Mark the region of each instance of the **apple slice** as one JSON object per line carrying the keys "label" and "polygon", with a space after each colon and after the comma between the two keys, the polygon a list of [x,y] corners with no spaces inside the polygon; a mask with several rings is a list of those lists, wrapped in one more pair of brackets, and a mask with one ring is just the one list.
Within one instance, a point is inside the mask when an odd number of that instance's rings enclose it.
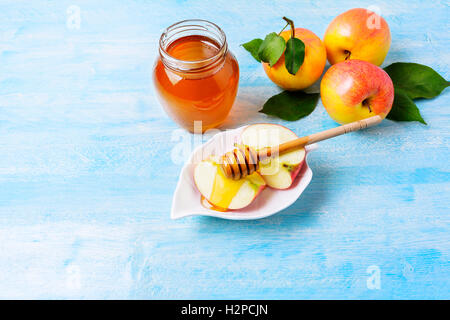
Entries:
{"label": "apple slice", "polygon": [[212,160],[206,160],[201,162],[195,167],[194,174],[194,180],[198,190],[213,206],[224,209],[234,210],[243,208],[249,205],[266,186],[264,179],[256,172],[244,178],[236,181],[225,177],[225,176],[219,164]]}
{"label": "apple slice", "polygon": [[[259,171],[268,186],[277,189],[286,189],[290,187],[298,174],[303,164],[306,153],[303,148],[267,160],[260,163],[260,167]],[[245,128],[241,135],[241,139],[243,144],[251,147],[257,150],[267,147],[278,146],[276,145],[296,139],[297,135],[286,127],[275,124],[254,124]]]}

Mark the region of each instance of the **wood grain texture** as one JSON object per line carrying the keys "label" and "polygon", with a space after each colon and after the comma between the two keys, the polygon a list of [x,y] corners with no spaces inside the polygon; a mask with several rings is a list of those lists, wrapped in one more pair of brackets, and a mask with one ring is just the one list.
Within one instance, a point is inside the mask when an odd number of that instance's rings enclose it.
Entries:
{"label": "wood grain texture", "polygon": [[[256,4],[249,1],[23,1],[1,0],[0,8],[0,298],[307,298],[446,298],[450,298],[450,241],[449,89],[436,99],[417,102],[428,125],[384,121],[380,126],[322,142],[310,161],[314,176],[311,185],[293,206],[270,218],[249,222],[227,221],[199,216],[171,222],[168,214],[181,163],[168,162],[179,142],[175,124],[164,114],[154,96],[151,74],[161,32],[172,23],[187,18],[209,19],[221,26],[227,34],[230,47],[240,62],[241,74],[238,99],[224,128],[233,128],[248,123],[265,122],[282,123],[301,136],[336,126],[321,105],[308,117],[296,122],[286,122],[257,113],[264,101],[279,90],[267,79],[262,69],[239,44],[281,28],[283,14],[322,37],[332,17],[350,8],[377,5],[391,27],[393,43],[384,65],[397,61],[417,62],[431,66],[449,80],[449,1],[260,1]],[[72,4],[80,7],[80,29],[67,27],[67,10]],[[379,266],[381,289],[369,289],[367,283],[369,266]]]}

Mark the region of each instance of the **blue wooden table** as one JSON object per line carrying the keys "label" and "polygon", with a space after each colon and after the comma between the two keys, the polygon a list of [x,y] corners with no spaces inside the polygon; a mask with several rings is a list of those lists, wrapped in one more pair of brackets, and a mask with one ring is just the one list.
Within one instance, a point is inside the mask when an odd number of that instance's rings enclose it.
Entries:
{"label": "blue wooden table", "polygon": [[217,22],[227,34],[230,47],[240,62],[241,74],[238,98],[224,129],[261,121],[282,123],[300,135],[315,132],[335,126],[320,103],[311,116],[296,122],[286,122],[257,113],[265,100],[279,90],[268,79],[261,68],[239,44],[282,28],[282,15],[295,19],[296,25],[310,29],[322,37],[329,22],[338,14],[350,8],[376,5],[390,25],[393,41],[384,66],[396,61],[410,61],[429,65],[449,80],[449,1],[260,1],[256,4],[250,1],[28,1],[1,0],[0,10],[0,298],[283,298],[288,299],[345,298],[450,298],[450,215],[450,156],[449,89],[436,99],[417,102],[428,125],[386,121],[378,127],[321,143],[318,151],[311,154],[310,163],[314,176],[311,184],[295,204],[275,216],[258,221],[238,222],[197,216],[172,222],[169,216],[172,196],[182,163],[173,150],[179,142],[192,147],[192,135],[183,141],[175,124],[165,115],[154,96],[151,74],[161,32],[172,23],[187,18],[202,18]]}

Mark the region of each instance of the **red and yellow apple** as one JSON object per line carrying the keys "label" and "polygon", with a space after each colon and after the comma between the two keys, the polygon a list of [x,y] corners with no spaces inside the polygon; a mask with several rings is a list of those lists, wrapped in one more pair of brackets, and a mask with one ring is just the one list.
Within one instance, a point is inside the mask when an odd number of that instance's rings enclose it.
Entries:
{"label": "red and yellow apple", "polygon": [[343,124],[367,118],[372,116],[379,115],[384,118],[390,111],[393,103],[394,95],[394,89],[392,81],[389,76],[383,69],[368,62],[357,60],[348,60],[335,64],[329,68],[322,79],[320,87],[320,91],[322,102],[326,110],[332,119],[339,123]]}
{"label": "red and yellow apple", "polygon": [[[286,189],[290,187],[300,170],[305,159],[305,150],[302,148],[261,162],[259,168],[259,172],[269,187],[277,189]],[[244,129],[241,135],[241,140],[243,144],[251,147],[257,150],[267,147],[277,146],[282,143],[297,139],[298,138],[296,134],[287,128],[283,126],[275,124],[256,124],[248,126]]]}
{"label": "red and yellow apple", "polygon": [[[302,40],[305,45],[305,54],[304,61],[297,73],[293,75],[289,73],[285,66],[285,58],[283,53],[278,62],[271,67],[268,63],[263,63],[264,70],[269,78],[277,85],[286,90],[301,90],[310,86],[320,78],[324,69],[326,62],[326,51],[321,39],[309,30],[302,28],[295,28],[295,38]],[[287,42],[291,36],[291,30],[284,31],[280,34]]]}
{"label": "red and yellow apple", "polygon": [[325,33],[324,42],[326,48],[328,60],[332,65],[346,60],[353,59],[367,61],[379,66],[382,64],[388,52],[391,41],[391,37],[389,27],[386,21],[380,16],[374,12],[360,8],[356,8],[345,12],[335,18],[328,27]]}
{"label": "red and yellow apple", "polygon": [[249,205],[259,194],[264,188],[266,184],[260,174],[256,172],[240,180],[235,180],[227,178],[224,174],[219,164],[213,160],[205,160],[196,165],[194,172],[194,181],[198,190],[213,206],[226,210],[234,210],[243,208]]}

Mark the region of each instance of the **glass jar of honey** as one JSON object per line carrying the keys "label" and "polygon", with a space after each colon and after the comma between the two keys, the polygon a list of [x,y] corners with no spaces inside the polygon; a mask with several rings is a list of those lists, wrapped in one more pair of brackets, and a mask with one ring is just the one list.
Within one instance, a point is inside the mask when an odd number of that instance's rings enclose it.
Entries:
{"label": "glass jar of honey", "polygon": [[[224,121],[231,109],[237,93],[239,78],[239,68],[236,58],[229,50],[224,32],[216,24],[203,20],[186,20],[177,23],[166,29],[160,38],[159,47],[159,54],[154,68],[153,79],[160,102],[169,116],[182,127],[194,133],[194,122],[196,126],[195,131],[202,132],[219,125]],[[201,124],[200,131],[197,127]]]}

